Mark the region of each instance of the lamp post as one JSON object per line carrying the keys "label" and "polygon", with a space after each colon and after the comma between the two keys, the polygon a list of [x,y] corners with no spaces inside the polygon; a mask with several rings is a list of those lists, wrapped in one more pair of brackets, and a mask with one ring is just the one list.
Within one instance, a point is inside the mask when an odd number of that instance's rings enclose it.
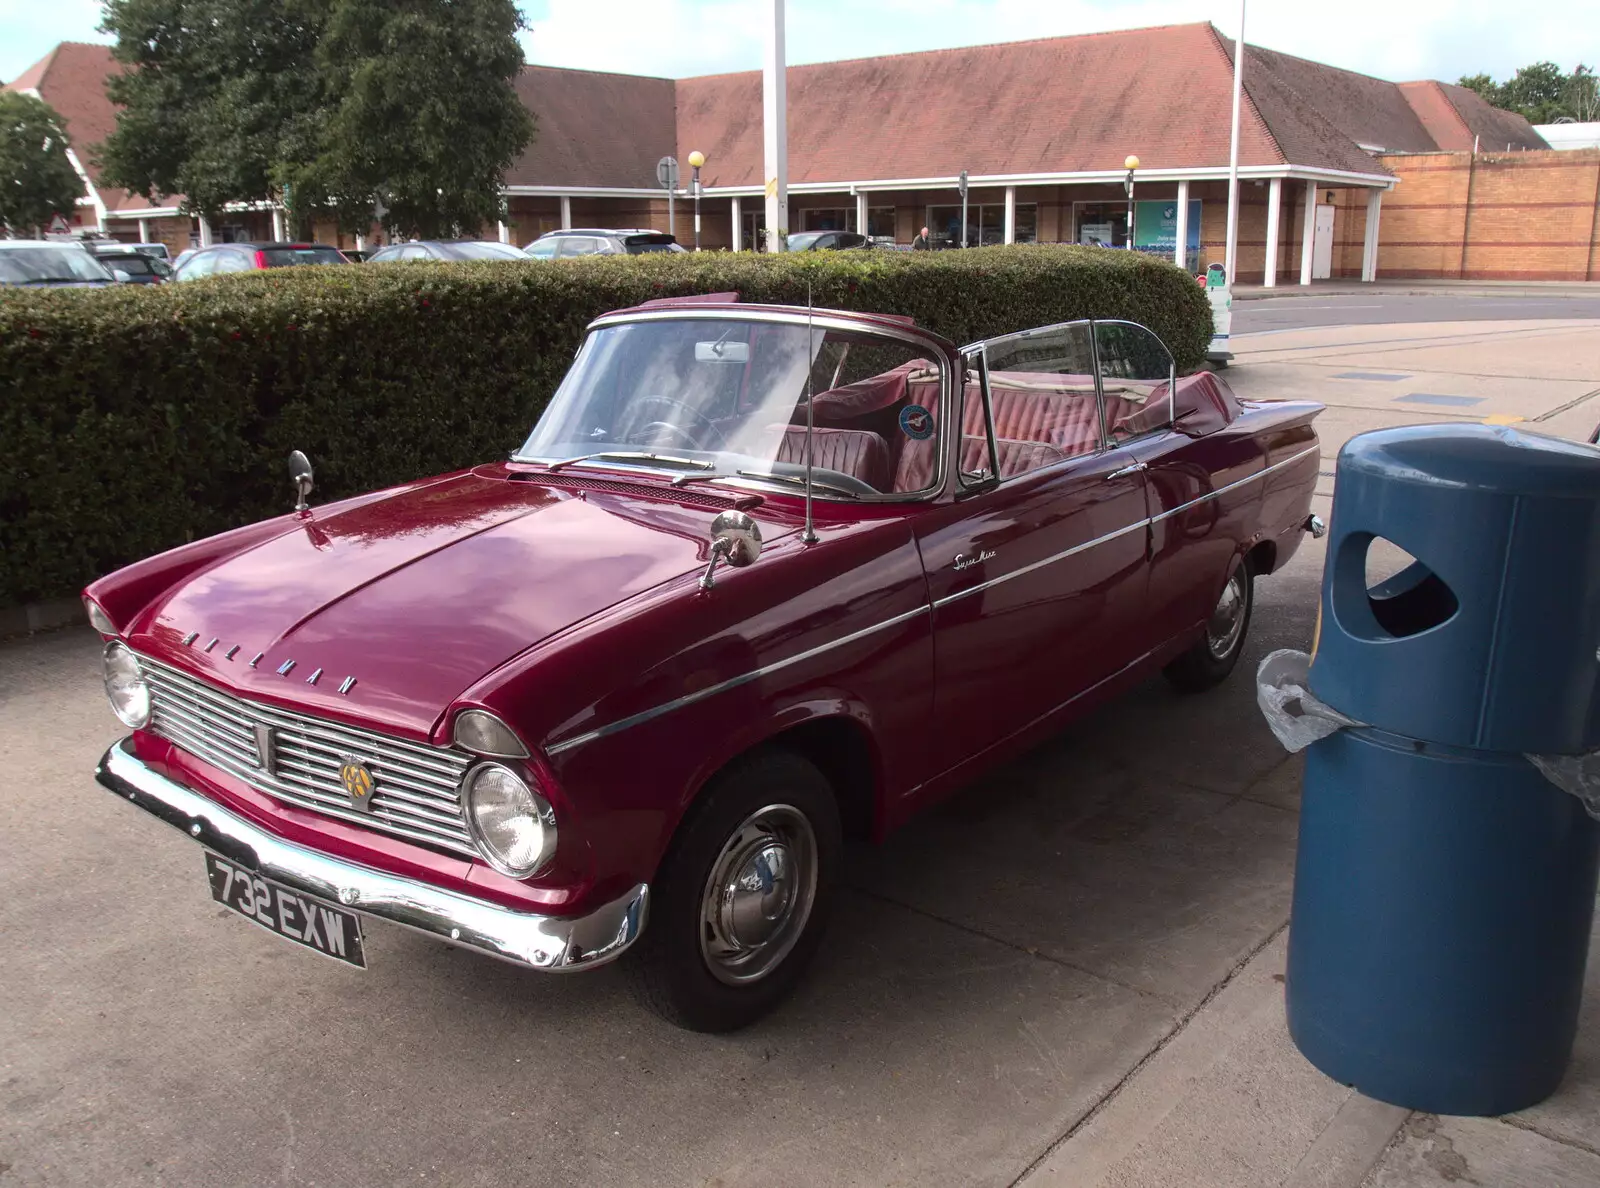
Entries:
{"label": "lamp post", "polygon": [[1124,183],[1127,199],[1127,215],[1126,248],[1131,251],[1134,247],[1135,216],[1134,197],[1134,180],[1135,172],[1141,163],[1136,155],[1129,154],[1125,159],[1124,165],[1127,170]]}
{"label": "lamp post", "polygon": [[687,159],[692,169],[692,183],[694,206],[694,251],[700,251],[701,218],[701,208],[700,204],[701,190],[700,172],[706,158],[703,153],[696,150],[690,153]]}

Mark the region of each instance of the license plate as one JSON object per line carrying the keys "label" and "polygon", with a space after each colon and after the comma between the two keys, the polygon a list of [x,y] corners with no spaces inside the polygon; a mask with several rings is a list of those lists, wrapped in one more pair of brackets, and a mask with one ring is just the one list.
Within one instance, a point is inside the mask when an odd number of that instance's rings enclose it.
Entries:
{"label": "license plate", "polygon": [[360,968],[366,968],[359,918],[341,909],[306,896],[207,852],[205,856],[211,895],[218,902],[267,929],[312,950]]}

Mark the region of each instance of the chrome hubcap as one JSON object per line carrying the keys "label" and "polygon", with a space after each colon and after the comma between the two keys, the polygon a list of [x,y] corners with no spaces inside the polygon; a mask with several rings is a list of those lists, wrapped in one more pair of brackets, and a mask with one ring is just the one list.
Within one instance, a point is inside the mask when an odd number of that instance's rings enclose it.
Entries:
{"label": "chrome hubcap", "polygon": [[1218,660],[1226,658],[1237,644],[1244,627],[1248,594],[1246,573],[1242,565],[1234,573],[1225,587],[1207,625],[1207,636],[1209,651]]}
{"label": "chrome hubcap", "polygon": [[815,899],[817,865],[815,836],[808,820],[799,810],[787,805],[770,805],[750,815],[728,838],[713,865],[701,902],[701,952],[711,972],[722,982],[735,985],[755,981],[767,975],[788,955],[804,930]]}

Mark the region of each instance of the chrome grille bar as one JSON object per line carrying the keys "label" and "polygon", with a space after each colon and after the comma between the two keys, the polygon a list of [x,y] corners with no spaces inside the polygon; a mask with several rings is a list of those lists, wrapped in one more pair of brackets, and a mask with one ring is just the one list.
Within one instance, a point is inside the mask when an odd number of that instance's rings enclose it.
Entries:
{"label": "chrome grille bar", "polygon": [[[439,849],[472,857],[478,856],[461,816],[458,787],[472,760],[469,756],[268,706],[229,695],[181,671],[141,656],[151,686],[153,713],[150,729],[197,757],[278,800]],[[374,777],[371,812],[353,809],[339,774],[346,755],[362,761]],[[255,732],[260,725],[273,731],[272,770],[262,770]]]}

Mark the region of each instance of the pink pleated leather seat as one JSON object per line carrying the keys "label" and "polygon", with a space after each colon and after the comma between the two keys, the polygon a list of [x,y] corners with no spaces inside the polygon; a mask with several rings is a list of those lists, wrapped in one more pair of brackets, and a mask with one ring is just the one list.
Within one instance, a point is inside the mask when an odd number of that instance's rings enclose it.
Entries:
{"label": "pink pleated leather seat", "polygon": [[[881,492],[887,491],[890,474],[890,461],[887,447],[881,436],[871,432],[841,429],[818,428],[814,430],[812,465],[816,468],[833,470],[857,478]],[[804,465],[806,432],[805,426],[788,426],[785,431],[775,459],[780,462]]]}

